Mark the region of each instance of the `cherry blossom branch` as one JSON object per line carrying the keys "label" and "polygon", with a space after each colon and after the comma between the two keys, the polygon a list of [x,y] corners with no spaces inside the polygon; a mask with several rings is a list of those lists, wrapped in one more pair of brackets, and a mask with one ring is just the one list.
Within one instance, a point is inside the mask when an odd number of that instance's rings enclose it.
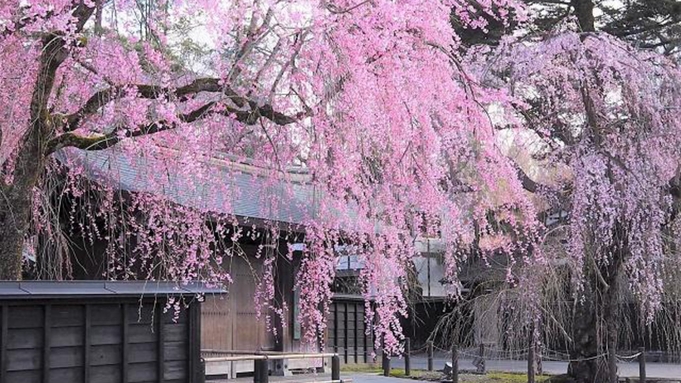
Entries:
{"label": "cherry blossom branch", "polygon": [[246,40],[242,45],[236,55],[234,63],[231,68],[227,77],[230,80],[237,78],[241,72],[240,64],[243,60],[260,41],[269,33],[270,29],[267,29],[274,13],[270,7],[266,13],[262,23],[260,26],[256,27],[257,18],[253,14],[248,32],[246,36]]}
{"label": "cherry blossom branch", "polygon": [[371,3],[371,0],[366,0],[351,6],[347,8],[343,9],[333,4],[329,3],[325,4],[325,8],[330,12],[334,14],[340,14],[349,13],[358,8],[366,4]]}
{"label": "cherry blossom branch", "polygon": [[[45,156],[65,147],[74,147],[86,150],[102,150],[115,145],[125,138],[133,138],[157,133],[177,128],[179,124],[175,122],[158,121],[121,134],[119,129],[107,134],[97,134],[86,136],[70,131],[62,134],[49,141],[46,146]],[[294,116],[290,116],[274,111],[270,105],[264,105],[248,111],[222,105],[223,109],[218,111],[212,108],[218,104],[214,100],[187,114],[182,114],[177,117],[180,123],[191,123],[208,116],[218,114],[233,117],[238,121],[249,125],[253,125],[260,121],[260,117],[264,117],[279,125],[285,125],[297,122],[308,113],[302,112]],[[249,104],[253,105],[255,103],[249,100]]]}
{"label": "cherry blossom branch", "polygon": [[[171,123],[164,121],[159,121],[140,127],[136,130],[127,131],[123,135],[118,128],[107,134],[94,134],[86,136],[73,132],[64,133],[56,137],[48,142],[46,148],[46,156],[64,147],[74,147],[85,150],[102,150],[113,146],[125,138],[133,138],[157,133],[173,129],[179,125],[175,122]],[[209,110],[216,104],[211,102],[189,113],[178,116],[178,120],[183,123],[188,123],[193,122],[209,114]]]}
{"label": "cherry blossom branch", "polygon": [[124,96],[128,90],[135,89],[140,97],[146,99],[152,99],[163,98],[167,100],[174,99],[185,102],[189,96],[203,92],[218,92],[225,95],[239,108],[249,107],[250,111],[232,108],[232,111],[238,115],[245,113],[249,116],[255,114],[266,118],[278,125],[286,125],[296,122],[301,118],[307,116],[309,112],[301,112],[293,116],[288,115],[274,110],[273,106],[269,104],[259,105],[256,101],[239,95],[229,86],[222,84],[222,80],[217,78],[200,78],[187,85],[174,89],[152,85],[133,85],[113,87],[97,92],[88,99],[79,111],[65,116],[64,132],[69,132],[77,129],[84,118],[95,113],[109,103]]}
{"label": "cherry blossom branch", "polygon": [[[38,14],[31,16],[22,17],[13,24],[12,28],[5,26],[4,29],[0,33],[0,37],[7,37],[40,20],[46,20],[50,18],[54,15],[54,11],[50,10],[42,16]],[[32,7],[29,5],[23,9],[29,9]]]}
{"label": "cherry blossom branch", "polygon": [[298,56],[303,45],[303,42],[308,31],[306,30],[298,34],[296,44],[295,42],[294,49],[288,61],[282,66],[273,83],[270,90],[269,100],[271,100],[274,96],[275,91],[285,72],[290,66],[294,66],[295,61]]}

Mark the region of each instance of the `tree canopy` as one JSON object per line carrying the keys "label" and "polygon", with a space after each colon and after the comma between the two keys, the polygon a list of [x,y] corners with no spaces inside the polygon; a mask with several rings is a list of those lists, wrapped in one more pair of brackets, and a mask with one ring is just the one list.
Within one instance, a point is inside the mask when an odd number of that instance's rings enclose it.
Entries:
{"label": "tree canopy", "polygon": [[[516,175],[516,168],[498,151],[486,105],[503,96],[477,86],[454,53],[459,41],[450,24],[450,11],[468,28],[484,28],[484,14],[504,22],[509,13],[521,9],[509,1],[490,1],[473,10],[461,1],[346,1],[332,2],[289,1],[105,2],[58,0],[47,2],[9,1],[0,10],[1,82],[3,197],[0,207],[0,278],[18,278],[26,239],[43,234],[53,238],[60,230],[52,216],[55,193],[82,196],[89,169],[72,159],[87,151],[99,151],[110,157],[105,171],[113,181],[88,186],[97,189],[99,201],[85,214],[71,214],[70,221],[109,241],[108,253],[114,277],[196,279],[225,283],[231,278],[218,264],[231,253],[219,247],[213,231],[238,238],[229,201],[220,210],[181,206],[166,198],[167,174],[179,175],[182,190],[196,189],[213,179],[201,199],[227,195],[237,198],[229,175],[215,183],[210,160],[217,157],[255,165],[268,184],[305,185],[315,188],[315,212],[301,222],[307,247],[300,276],[301,313],[310,337],[323,330],[324,307],[328,301],[335,262],[332,243],[353,242],[367,266],[362,276],[367,292],[376,291],[377,339],[384,339],[386,349],[398,348],[398,313],[405,313],[402,285],[415,249],[413,238],[423,226],[432,233],[439,229],[448,244],[448,273],[454,295],[458,292],[457,265],[465,255],[459,251],[482,235],[498,235],[498,225],[487,220],[489,210],[498,211],[496,222],[506,220],[515,233],[510,240],[490,240],[486,250],[520,253],[521,240],[535,237],[535,212]],[[118,192],[121,156],[129,163],[144,160],[155,165],[138,177],[156,190],[124,197]],[[200,60],[181,62],[188,40],[201,47]],[[129,275],[124,271],[133,264],[141,265],[148,275]],[[194,31],[178,33],[181,23],[197,23]],[[282,203],[274,194],[265,198],[270,209]],[[54,188],[56,175],[67,181],[63,187]],[[293,180],[292,167],[306,175]],[[267,299],[272,290],[265,285],[262,295]],[[105,227],[91,223],[99,217]],[[272,232],[281,228],[271,221]]]}
{"label": "tree canopy", "polygon": [[[541,241],[553,231],[537,219],[546,206],[569,211],[569,260],[576,294],[591,291],[591,276],[598,276],[606,290],[619,279],[622,266],[628,282],[651,316],[662,304],[664,263],[675,228],[678,185],[680,79],[678,66],[671,60],[678,51],[678,14],[675,2],[628,2],[623,10],[588,0],[515,2],[510,0],[366,1],[158,1],[16,0],[0,5],[0,166],[0,279],[20,278],[23,251],[41,237],[56,252],[66,247],[63,226],[78,227],[93,238],[106,239],[111,278],[161,278],[229,283],[231,277],[220,264],[237,252],[230,246],[246,234],[233,203],[244,196],[234,181],[245,171],[260,180],[262,209],[282,210],[294,194],[307,209],[301,219],[264,219],[270,238],[284,231],[303,233],[306,246],[299,278],[301,316],[308,339],[322,333],[335,269],[334,244],[352,244],[364,265],[361,278],[366,297],[375,300],[368,317],[377,316],[376,337],[387,350],[399,350],[399,316],[407,314],[404,294],[418,235],[439,236],[445,243],[446,280],[453,297],[461,293],[458,272],[468,258],[503,254],[508,259],[508,283],[525,287],[535,316],[541,288],[531,271],[554,266]],[[502,151],[510,136],[531,136],[538,144],[528,151],[538,172],[514,162]],[[64,197],[80,199],[84,211],[60,212],[54,207]],[[257,296],[265,304],[274,299],[270,269]],[[135,193],[122,193],[121,184],[134,166]],[[95,170],[86,164],[95,155],[101,165]],[[261,249],[270,264],[273,255]]]}

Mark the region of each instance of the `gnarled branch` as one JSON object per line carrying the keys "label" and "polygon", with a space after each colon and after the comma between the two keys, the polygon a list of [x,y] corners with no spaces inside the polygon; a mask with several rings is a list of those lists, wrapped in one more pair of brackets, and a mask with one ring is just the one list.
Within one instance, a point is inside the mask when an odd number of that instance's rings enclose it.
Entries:
{"label": "gnarled branch", "polygon": [[155,99],[162,98],[168,100],[186,101],[192,95],[202,92],[222,93],[229,98],[231,102],[239,108],[249,107],[249,110],[230,108],[232,113],[249,115],[256,114],[266,118],[278,125],[285,125],[293,123],[304,117],[310,115],[308,111],[291,116],[276,111],[271,104],[260,105],[254,100],[238,95],[230,86],[223,84],[220,78],[199,78],[184,86],[176,88],[172,88],[143,84],[111,87],[97,92],[89,98],[81,108],[76,112],[66,116],[64,131],[69,132],[77,129],[84,118],[95,113],[109,103],[124,96],[127,89],[136,89],[140,97],[144,99]]}
{"label": "gnarled branch", "polygon": [[[71,131],[66,132],[49,141],[46,146],[45,154],[48,155],[62,148],[69,147],[74,147],[85,150],[102,150],[114,146],[123,139],[144,136],[174,129],[180,125],[176,122],[169,122],[161,120],[122,133],[118,130],[105,134],[84,135]],[[189,113],[178,115],[178,121],[182,123],[191,123],[212,115],[218,114],[233,117],[238,121],[250,125],[255,125],[262,116],[279,125],[286,125],[299,121],[306,113],[302,112],[294,116],[290,116],[274,111],[270,105],[259,106],[255,105],[253,109],[248,111],[222,105],[219,110],[213,108],[217,103],[212,101]]]}

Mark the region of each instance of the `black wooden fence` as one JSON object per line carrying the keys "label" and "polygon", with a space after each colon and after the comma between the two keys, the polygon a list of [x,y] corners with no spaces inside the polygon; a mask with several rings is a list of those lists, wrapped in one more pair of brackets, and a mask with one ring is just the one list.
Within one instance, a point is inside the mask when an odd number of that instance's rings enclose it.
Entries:
{"label": "black wooden fence", "polygon": [[333,300],[330,309],[330,315],[328,319],[328,335],[327,350],[337,353],[340,357],[340,361],[345,364],[364,363],[371,362],[373,351],[374,353],[373,338],[365,329],[365,305],[364,301],[361,297],[336,295]]}
{"label": "black wooden fence", "polygon": [[[199,287],[184,288],[168,283],[106,282],[0,282],[0,383],[55,383],[70,382],[123,383],[134,382],[197,383],[203,380],[200,357],[200,305],[193,299],[197,293],[216,292]],[[181,299],[190,303],[187,309],[182,304],[179,311],[172,308],[164,313],[167,299]]]}

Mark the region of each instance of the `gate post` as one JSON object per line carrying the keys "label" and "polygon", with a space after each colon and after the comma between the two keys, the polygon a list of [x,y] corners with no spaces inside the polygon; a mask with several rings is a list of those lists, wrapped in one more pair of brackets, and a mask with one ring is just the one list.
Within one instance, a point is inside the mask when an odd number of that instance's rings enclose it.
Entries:
{"label": "gate post", "polygon": [[406,336],[405,341],[405,374],[406,376],[410,376],[410,357],[411,351],[410,338]]}
{"label": "gate post", "polygon": [[332,356],[331,361],[331,380],[334,381],[339,381],[340,379],[340,358],[337,354]]}

